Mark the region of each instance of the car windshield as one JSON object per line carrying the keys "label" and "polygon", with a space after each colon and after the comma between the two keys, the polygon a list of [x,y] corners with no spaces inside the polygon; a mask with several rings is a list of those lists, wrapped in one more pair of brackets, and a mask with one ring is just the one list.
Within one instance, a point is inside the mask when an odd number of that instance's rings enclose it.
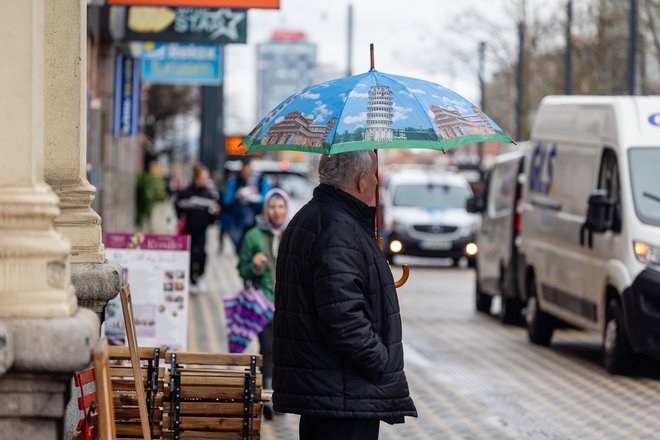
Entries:
{"label": "car windshield", "polygon": [[431,183],[426,184],[403,184],[396,186],[394,193],[393,205],[401,207],[443,208],[454,208],[465,209],[467,198],[470,196],[469,191],[466,187],[445,184]]}
{"label": "car windshield", "polygon": [[635,209],[640,220],[645,223],[651,225],[660,226],[660,185],[658,185],[657,167],[660,162],[660,148],[634,148],[629,151],[630,172]]}

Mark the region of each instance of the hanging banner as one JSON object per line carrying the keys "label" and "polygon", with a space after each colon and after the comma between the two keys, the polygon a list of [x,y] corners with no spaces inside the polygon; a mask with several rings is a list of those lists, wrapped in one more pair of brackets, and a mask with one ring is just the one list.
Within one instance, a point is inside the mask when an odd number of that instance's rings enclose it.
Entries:
{"label": "hanging banner", "polygon": [[[190,247],[189,235],[168,236],[164,235],[109,233],[105,238],[105,252],[108,259],[121,264],[123,271],[123,283],[129,282],[131,289],[135,326],[139,345],[161,347],[171,350],[186,350],[189,300],[189,269]],[[112,344],[118,345],[125,344],[126,336],[120,298],[116,297],[108,303],[105,313],[104,332]]]}
{"label": "hanging banner", "polygon": [[280,0],[107,0],[108,5],[125,5],[134,6],[138,5],[149,6],[193,7],[222,8],[250,8],[273,9],[279,9],[280,5]]}
{"label": "hanging banner", "polygon": [[247,12],[243,9],[175,8],[161,7],[130,7],[126,16],[126,41],[154,41],[204,43],[219,44],[246,43],[247,25]]}
{"label": "hanging banner", "polygon": [[126,55],[118,55],[115,59],[114,71],[113,124],[113,128],[112,132],[114,137],[130,137],[138,135],[139,127],[140,105],[140,69],[138,60]]}
{"label": "hanging banner", "polygon": [[157,43],[149,42],[144,45],[141,60],[142,69],[141,73],[142,81],[156,83],[177,84],[219,85],[222,80],[222,46],[216,45],[165,43]]}

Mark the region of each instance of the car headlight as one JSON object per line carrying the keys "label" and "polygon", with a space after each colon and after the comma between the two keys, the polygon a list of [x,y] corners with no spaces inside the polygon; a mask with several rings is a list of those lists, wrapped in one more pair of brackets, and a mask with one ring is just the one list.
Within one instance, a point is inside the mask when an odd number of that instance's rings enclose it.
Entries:
{"label": "car headlight", "polygon": [[641,263],[646,264],[660,265],[660,247],[656,247],[640,241],[634,241],[633,246],[634,252],[637,258]]}
{"label": "car headlight", "polygon": [[460,235],[464,237],[469,236],[476,233],[478,229],[478,225],[474,223],[463,227],[460,230]]}
{"label": "car headlight", "polygon": [[406,230],[406,225],[402,223],[395,221],[393,221],[392,224],[392,230],[394,231],[401,232]]}

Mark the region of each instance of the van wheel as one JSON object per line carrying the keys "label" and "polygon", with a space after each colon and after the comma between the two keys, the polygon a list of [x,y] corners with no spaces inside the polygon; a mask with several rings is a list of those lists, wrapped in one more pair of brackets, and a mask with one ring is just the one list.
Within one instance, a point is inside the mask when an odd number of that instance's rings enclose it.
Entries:
{"label": "van wheel", "polygon": [[520,324],[522,317],[522,313],[523,304],[519,299],[515,298],[507,298],[502,295],[502,301],[500,319],[502,323],[506,324],[515,325]]}
{"label": "van wheel", "polygon": [[527,303],[526,321],[529,341],[535,344],[546,346],[550,344],[554,330],[554,318],[541,310],[537,299],[536,284],[535,280],[531,278],[529,288],[529,297]]}
{"label": "van wheel", "polygon": [[620,304],[616,299],[612,299],[608,305],[606,323],[603,336],[603,350],[604,364],[608,372],[612,374],[625,374],[630,372],[634,363],[634,354],[631,348],[626,332],[623,315]]}
{"label": "van wheel", "polygon": [[475,288],[476,310],[483,313],[490,314],[492,299],[490,295],[483,293],[480,286],[478,278],[478,272],[476,278]]}

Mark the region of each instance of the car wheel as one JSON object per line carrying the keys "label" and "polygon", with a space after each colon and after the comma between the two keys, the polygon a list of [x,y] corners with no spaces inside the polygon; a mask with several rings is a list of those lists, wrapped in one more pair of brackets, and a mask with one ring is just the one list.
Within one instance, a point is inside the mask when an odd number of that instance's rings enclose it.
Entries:
{"label": "car wheel", "polygon": [[634,353],[630,345],[627,335],[622,310],[617,299],[612,299],[608,305],[606,322],[603,337],[603,352],[604,364],[608,372],[612,374],[626,374],[630,371],[634,363]]}
{"label": "car wheel", "polygon": [[468,258],[468,267],[472,268],[476,268],[476,258]]}
{"label": "car wheel", "polygon": [[478,272],[476,275],[475,292],[475,303],[477,311],[483,313],[490,314],[492,299],[490,295],[484,293],[481,289],[478,276]]}
{"label": "car wheel", "polygon": [[537,297],[536,286],[535,280],[531,278],[529,288],[529,297],[527,303],[526,321],[529,339],[532,343],[545,346],[549,346],[554,330],[554,318],[541,310]]}
{"label": "car wheel", "polygon": [[502,295],[502,301],[500,317],[501,322],[505,324],[516,325],[521,323],[522,317],[522,312],[523,304],[519,299],[515,298],[507,298]]}
{"label": "car wheel", "polygon": [[460,267],[460,258],[452,258],[452,266],[455,267]]}

